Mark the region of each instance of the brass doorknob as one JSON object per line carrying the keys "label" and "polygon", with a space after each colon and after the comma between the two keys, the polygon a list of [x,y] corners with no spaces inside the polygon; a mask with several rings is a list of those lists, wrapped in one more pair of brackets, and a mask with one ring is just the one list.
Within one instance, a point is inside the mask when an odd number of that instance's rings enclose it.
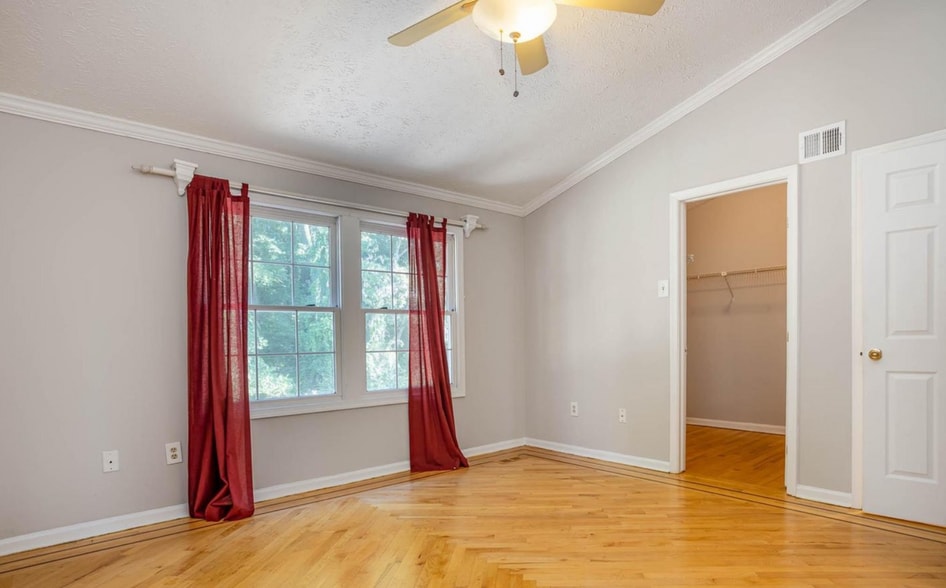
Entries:
{"label": "brass doorknob", "polygon": [[880,360],[883,356],[882,350],[875,348],[873,348],[868,351],[868,356],[871,360],[876,361]]}

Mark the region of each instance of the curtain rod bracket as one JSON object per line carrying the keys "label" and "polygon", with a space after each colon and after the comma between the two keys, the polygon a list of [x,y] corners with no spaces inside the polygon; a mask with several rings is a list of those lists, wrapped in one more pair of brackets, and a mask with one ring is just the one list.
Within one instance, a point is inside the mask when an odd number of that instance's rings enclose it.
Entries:
{"label": "curtain rod bracket", "polygon": [[177,185],[178,195],[182,197],[185,195],[186,189],[192,180],[198,165],[196,164],[174,158],[172,168],[175,173],[174,179]]}
{"label": "curtain rod bracket", "polygon": [[178,195],[182,197],[185,195],[187,187],[192,180],[198,165],[193,163],[178,159],[174,159],[170,169],[160,168],[150,165],[133,165],[132,169],[144,174],[160,175],[173,178],[177,186]]}
{"label": "curtain rod bracket", "polygon": [[465,237],[468,238],[474,230],[479,229],[486,229],[483,225],[478,224],[478,220],[479,216],[475,215],[468,214],[461,217],[461,219],[463,222],[463,229]]}

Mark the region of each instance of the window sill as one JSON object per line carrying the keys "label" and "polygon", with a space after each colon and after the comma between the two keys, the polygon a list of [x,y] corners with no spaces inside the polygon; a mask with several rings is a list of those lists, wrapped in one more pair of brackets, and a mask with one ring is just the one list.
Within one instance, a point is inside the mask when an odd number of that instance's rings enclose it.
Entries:
{"label": "window sill", "polygon": [[[295,415],[356,409],[401,404],[407,404],[407,392],[396,391],[367,394],[355,399],[348,400],[342,397],[315,397],[300,399],[261,401],[250,403],[250,416],[251,420]],[[452,393],[452,398],[465,398],[465,391],[455,389]]]}

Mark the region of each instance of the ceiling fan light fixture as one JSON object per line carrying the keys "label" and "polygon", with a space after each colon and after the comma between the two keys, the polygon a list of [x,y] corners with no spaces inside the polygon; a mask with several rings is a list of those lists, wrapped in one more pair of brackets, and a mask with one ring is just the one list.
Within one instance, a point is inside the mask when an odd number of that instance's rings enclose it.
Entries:
{"label": "ceiling fan light fixture", "polygon": [[473,8],[472,17],[475,24],[481,31],[494,39],[509,43],[513,43],[512,33],[518,33],[517,42],[527,42],[540,36],[551,26],[557,15],[557,9],[554,0],[478,0]]}

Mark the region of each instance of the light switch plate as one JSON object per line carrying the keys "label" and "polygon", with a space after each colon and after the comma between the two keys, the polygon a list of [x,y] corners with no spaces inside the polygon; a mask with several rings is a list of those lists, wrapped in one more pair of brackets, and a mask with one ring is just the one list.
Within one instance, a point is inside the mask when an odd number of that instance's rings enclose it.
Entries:
{"label": "light switch plate", "polygon": [[657,296],[660,298],[664,298],[669,296],[669,280],[659,280],[657,286]]}

